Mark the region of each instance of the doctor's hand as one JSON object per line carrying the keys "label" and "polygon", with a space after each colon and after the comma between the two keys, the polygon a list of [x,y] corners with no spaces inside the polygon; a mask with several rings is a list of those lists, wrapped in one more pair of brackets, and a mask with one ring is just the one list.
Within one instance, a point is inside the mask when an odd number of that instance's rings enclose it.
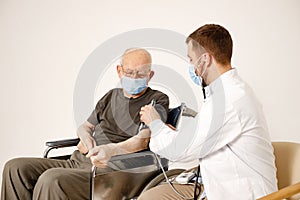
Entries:
{"label": "doctor's hand", "polygon": [[140,120],[146,124],[148,126],[150,126],[151,122],[157,119],[161,119],[160,115],[158,113],[154,107],[150,105],[145,105],[147,106],[142,107],[140,113]]}
{"label": "doctor's hand", "polygon": [[118,147],[117,146],[115,143],[109,143],[111,144],[101,145],[97,146],[91,149],[86,156],[87,157],[91,159],[92,164],[96,166],[96,167],[105,168],[111,157],[115,155],[115,151],[116,152]]}

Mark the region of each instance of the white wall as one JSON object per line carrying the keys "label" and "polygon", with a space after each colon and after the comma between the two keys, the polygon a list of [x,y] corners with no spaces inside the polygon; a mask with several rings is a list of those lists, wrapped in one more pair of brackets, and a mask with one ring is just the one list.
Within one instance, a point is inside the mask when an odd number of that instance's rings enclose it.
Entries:
{"label": "white wall", "polygon": [[157,0],[147,1],[130,0],[124,1],[115,1],[47,0],[29,0],[25,1],[9,0],[0,0],[0,89],[1,93],[0,106],[0,129],[1,133],[0,148],[0,171],[9,158],[23,156],[41,156],[44,149],[44,141],[60,138],[70,138],[75,136],[76,127],[73,114],[73,94],[75,81],[81,66],[90,53],[101,44],[110,38],[123,32],[141,28],[156,28],[169,29],[187,35],[203,24],[214,22],[225,26],[232,33],[234,45],[233,65],[237,67],[240,74],[253,88],[264,106],[266,115],[269,125],[272,140],[284,140],[300,142],[299,132],[300,112],[299,76],[300,68],[298,62],[300,55],[300,0],[256,0],[242,1],[238,0],[220,1],[215,0],[207,1],[196,0],[192,1]]}

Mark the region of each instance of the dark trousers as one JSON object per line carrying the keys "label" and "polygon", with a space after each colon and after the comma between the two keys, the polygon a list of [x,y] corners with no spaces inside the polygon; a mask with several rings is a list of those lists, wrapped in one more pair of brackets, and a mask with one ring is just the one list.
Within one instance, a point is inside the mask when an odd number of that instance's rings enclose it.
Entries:
{"label": "dark trousers", "polygon": [[39,200],[63,200],[67,199],[74,200],[79,200],[89,199],[91,163],[86,157],[75,150],[70,160],[60,160],[40,158],[16,158],[11,160],[6,163],[3,171],[2,182],[1,200],[32,200],[30,199]]}

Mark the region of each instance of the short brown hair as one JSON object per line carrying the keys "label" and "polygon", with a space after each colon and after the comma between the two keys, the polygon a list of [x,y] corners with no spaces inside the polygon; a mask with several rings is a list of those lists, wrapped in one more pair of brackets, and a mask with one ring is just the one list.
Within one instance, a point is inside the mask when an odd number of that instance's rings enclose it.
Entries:
{"label": "short brown hair", "polygon": [[200,45],[214,57],[218,63],[223,64],[225,65],[230,64],[232,55],[232,48],[233,44],[232,39],[228,31],[223,27],[219,25],[213,24],[207,24],[199,28],[189,35],[187,39],[186,38],[186,42],[187,44],[190,40],[192,43],[194,48],[195,47],[199,45]]}

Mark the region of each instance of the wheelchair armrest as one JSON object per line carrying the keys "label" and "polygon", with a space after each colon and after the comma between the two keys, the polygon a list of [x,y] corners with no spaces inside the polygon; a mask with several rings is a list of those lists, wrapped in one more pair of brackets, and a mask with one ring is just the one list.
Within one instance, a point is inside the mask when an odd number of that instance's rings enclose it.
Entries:
{"label": "wheelchair armrest", "polygon": [[54,141],[50,141],[46,142],[46,146],[47,146],[46,150],[44,152],[44,158],[47,158],[48,157],[48,153],[53,149],[57,149],[60,148],[76,146],[79,143],[80,139],[78,138],[74,138],[76,139],[69,139]]}
{"label": "wheelchair armrest", "polygon": [[[142,167],[149,166],[156,166],[156,169],[160,169],[160,167],[156,157],[152,151],[146,150],[144,151],[126,154],[121,155],[113,156],[108,163],[108,165],[112,168],[120,170],[124,170],[135,169]],[[160,161],[164,168],[167,169],[168,160],[164,158],[160,158]]]}
{"label": "wheelchair armrest", "polygon": [[75,146],[79,143],[80,139],[79,138],[75,138],[73,139],[67,139],[63,140],[51,141],[46,142],[46,145],[47,147],[58,148],[66,147]]}
{"label": "wheelchair armrest", "polygon": [[110,162],[113,162],[114,161],[126,159],[133,158],[143,157],[148,155],[153,156],[154,154],[154,153],[148,150],[143,151],[139,152],[125,154],[113,156],[111,157]]}

